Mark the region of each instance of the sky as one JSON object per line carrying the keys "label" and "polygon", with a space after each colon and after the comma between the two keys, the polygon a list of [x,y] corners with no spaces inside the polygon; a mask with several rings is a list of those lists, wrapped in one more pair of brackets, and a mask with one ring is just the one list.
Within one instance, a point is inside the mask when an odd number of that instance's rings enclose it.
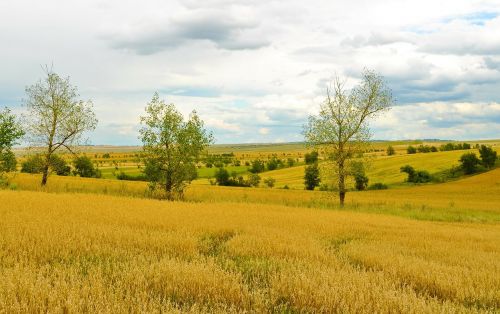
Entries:
{"label": "sky", "polygon": [[383,140],[436,138],[461,140],[500,138],[500,1],[450,0],[413,1],[395,0],[374,1],[364,0],[337,1],[269,0],[171,0],[81,0],[64,1],[48,0],[0,0],[0,105],[22,114],[26,87],[35,83],[45,75],[41,66],[48,65],[61,76],[69,76],[72,84],[77,86],[81,99],[91,99],[100,125],[91,135],[91,144],[138,145],[139,118],[156,90],[167,103],[174,103],[183,114],[196,110],[214,136],[217,143],[255,143],[303,141],[302,129],[309,115],[317,114],[329,83],[335,75],[344,79],[348,87],[358,84],[363,69],[372,69],[384,77],[397,102],[388,113],[370,122],[373,138]]}

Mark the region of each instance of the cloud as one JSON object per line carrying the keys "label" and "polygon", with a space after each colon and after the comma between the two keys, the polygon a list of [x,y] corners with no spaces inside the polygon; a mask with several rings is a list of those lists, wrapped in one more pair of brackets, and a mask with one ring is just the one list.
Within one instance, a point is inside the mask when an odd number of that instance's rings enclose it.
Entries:
{"label": "cloud", "polygon": [[254,19],[241,16],[234,16],[229,12],[211,9],[195,9],[183,14],[170,17],[166,17],[144,25],[139,25],[136,29],[132,27],[127,27],[123,30],[118,30],[103,37],[111,42],[112,48],[130,50],[143,55],[152,54],[194,42],[205,42],[213,44],[216,48],[230,50],[247,50],[258,49],[269,45],[270,43],[258,29],[259,23]]}

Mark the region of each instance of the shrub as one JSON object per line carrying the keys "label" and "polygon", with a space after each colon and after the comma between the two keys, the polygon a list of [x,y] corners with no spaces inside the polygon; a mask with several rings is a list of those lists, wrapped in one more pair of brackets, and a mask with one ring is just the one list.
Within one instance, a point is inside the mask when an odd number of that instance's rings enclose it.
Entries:
{"label": "shrub", "polygon": [[43,162],[42,157],[38,154],[30,156],[22,163],[21,169],[21,172],[26,173],[41,173],[43,169]]}
{"label": "shrub", "polygon": [[319,156],[318,152],[314,151],[310,152],[312,153],[307,153],[304,155],[304,159],[306,164],[313,164],[317,162],[318,160],[318,156]]}
{"label": "shrub", "polygon": [[462,169],[464,170],[465,174],[472,174],[476,172],[477,172],[477,168],[480,163],[480,161],[476,155],[475,153],[464,153],[459,160],[461,164]]}
{"label": "shrub", "polygon": [[487,168],[491,168],[495,165],[497,158],[497,152],[495,151],[490,147],[483,145],[482,144],[479,150],[482,165]]}
{"label": "shrub", "polygon": [[58,155],[52,155],[50,165],[52,169],[57,175],[62,176],[67,176],[71,173],[71,168],[63,158]]}
{"label": "shrub", "polygon": [[265,181],[263,181],[267,186],[271,188],[274,187],[276,180],[274,178],[270,177],[263,180]]}
{"label": "shrub", "polygon": [[355,181],[355,186],[356,190],[365,190],[367,187],[369,179],[368,178],[365,173],[365,167],[363,163],[357,161],[352,163],[351,168],[352,173]]}
{"label": "shrub", "polygon": [[407,182],[416,183],[426,183],[431,181],[432,180],[432,176],[428,172],[423,170],[419,171],[416,171],[413,167],[409,165],[406,165],[402,167],[401,166],[400,171],[408,174]]}
{"label": "shrub", "polygon": [[388,146],[386,152],[387,155],[390,156],[395,155],[395,150],[392,146]]}
{"label": "shrub", "polygon": [[119,180],[136,181],[146,181],[149,179],[144,175],[139,175],[135,176],[129,175],[122,171],[115,177]]}
{"label": "shrub", "polygon": [[305,189],[308,190],[314,190],[315,187],[319,185],[321,181],[319,175],[319,168],[317,163],[315,163],[307,166],[306,165],[304,179]]}
{"label": "shrub", "polygon": [[254,174],[260,173],[265,171],[265,165],[263,161],[258,159],[257,160],[253,160],[251,163],[251,167],[248,171]]}
{"label": "shrub", "polygon": [[261,177],[257,174],[252,174],[248,176],[248,181],[249,185],[254,187],[258,187],[259,183],[260,183]]}
{"label": "shrub", "polygon": [[293,167],[295,163],[295,160],[292,158],[288,158],[287,161],[287,166],[289,167]]}
{"label": "shrub", "polygon": [[17,162],[15,155],[11,150],[5,150],[4,152],[0,152],[0,173],[3,172],[9,172],[14,171],[16,170]]}
{"label": "shrub", "polygon": [[100,171],[94,167],[94,165],[89,157],[85,156],[79,156],[79,157],[74,158],[73,163],[75,170],[73,171],[75,175],[77,175],[81,177],[96,177],[96,178],[100,177]]}
{"label": "shrub", "polygon": [[364,190],[367,188],[369,180],[367,176],[364,174],[357,174],[354,176],[355,182],[355,186],[356,190],[360,190],[358,191]]}
{"label": "shrub", "polygon": [[270,159],[267,163],[267,169],[270,171],[277,169],[279,164],[278,160],[274,157]]}
{"label": "shrub", "polygon": [[387,185],[383,183],[378,182],[373,184],[368,187],[368,190],[383,190],[388,189],[388,186]]}
{"label": "shrub", "polygon": [[[43,171],[44,163],[43,156],[37,154],[29,157],[22,163],[21,172],[28,173],[42,173]],[[50,166],[49,164],[50,169],[58,175],[63,176],[67,176],[71,173],[71,168],[63,158],[58,155],[51,155]]]}
{"label": "shrub", "polygon": [[410,154],[415,154],[417,152],[416,148],[410,145],[410,146],[407,147],[407,153]]}
{"label": "shrub", "polygon": [[230,182],[230,177],[229,173],[226,169],[222,168],[218,168],[216,172],[215,173],[215,179],[217,184],[221,186],[228,186]]}

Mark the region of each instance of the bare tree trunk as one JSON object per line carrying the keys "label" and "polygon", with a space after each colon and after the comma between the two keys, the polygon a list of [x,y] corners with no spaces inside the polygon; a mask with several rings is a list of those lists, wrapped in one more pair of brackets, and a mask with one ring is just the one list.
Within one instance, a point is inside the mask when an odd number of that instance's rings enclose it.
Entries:
{"label": "bare tree trunk", "polygon": [[44,166],[42,179],[41,184],[43,186],[45,186],[47,182],[48,176],[49,166],[48,164]]}
{"label": "bare tree trunk", "polygon": [[340,207],[344,207],[345,195],[346,194],[345,187],[345,179],[344,174],[339,174],[339,186],[338,184],[339,191],[339,195]]}
{"label": "bare tree trunk", "polygon": [[346,192],[345,181],[345,174],[344,169],[345,165],[343,159],[338,160],[338,183],[339,197],[340,207],[344,207],[345,196]]}

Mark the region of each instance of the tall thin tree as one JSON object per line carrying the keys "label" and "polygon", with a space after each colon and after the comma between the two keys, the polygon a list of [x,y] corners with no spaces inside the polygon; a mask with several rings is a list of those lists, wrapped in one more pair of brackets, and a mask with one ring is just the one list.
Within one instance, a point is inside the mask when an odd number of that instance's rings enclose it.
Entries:
{"label": "tall thin tree", "polygon": [[322,152],[331,168],[337,183],[340,205],[344,207],[345,197],[347,191],[346,180],[351,174],[351,162],[366,151],[371,136],[368,124],[369,119],[374,117],[390,108],[394,101],[390,90],[381,76],[371,70],[365,70],[362,75],[361,83],[350,90],[345,89],[345,82],[337,77],[332,83],[331,87],[327,89],[326,99],[321,105],[319,115],[310,116],[304,131],[305,139],[309,145]]}
{"label": "tall thin tree", "polygon": [[69,78],[62,78],[47,67],[45,71],[46,76],[35,84],[26,88],[27,99],[24,101],[28,112],[27,119],[27,132],[30,143],[33,147],[42,148],[44,160],[41,185],[46,185],[48,178],[51,156],[60,149],[64,149],[69,152],[75,154],[75,146],[83,144],[83,132],[94,130],[97,124],[97,120],[93,110],[93,105],[90,100],[86,101],[78,100],[77,88],[70,84]]}

